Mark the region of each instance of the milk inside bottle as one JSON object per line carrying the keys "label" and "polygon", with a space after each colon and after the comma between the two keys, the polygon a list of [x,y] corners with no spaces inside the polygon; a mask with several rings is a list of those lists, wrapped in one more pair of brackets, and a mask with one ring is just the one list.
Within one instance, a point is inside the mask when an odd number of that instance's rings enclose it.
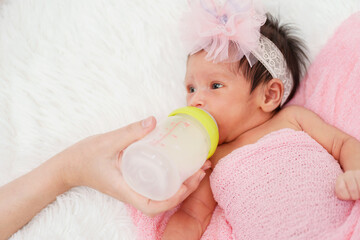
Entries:
{"label": "milk inside bottle", "polygon": [[122,172],[124,179],[132,189],[144,196],[154,200],[164,200],[169,198],[175,194],[185,180],[199,170],[206,160],[212,156],[216,149],[219,138],[218,128],[216,122],[212,116],[204,110],[193,107],[185,107],[173,111],[167,118],[160,122],[154,130],[144,138],[130,145],[123,153],[121,165]]}

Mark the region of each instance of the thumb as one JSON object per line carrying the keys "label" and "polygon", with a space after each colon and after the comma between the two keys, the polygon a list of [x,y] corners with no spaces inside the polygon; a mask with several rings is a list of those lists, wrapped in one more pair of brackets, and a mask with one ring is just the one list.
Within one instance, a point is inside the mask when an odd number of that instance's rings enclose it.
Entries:
{"label": "thumb", "polygon": [[344,177],[344,173],[337,178],[335,188],[335,192],[337,197],[342,200],[348,200],[350,199],[350,195],[347,189],[345,181],[343,175]]}
{"label": "thumb", "polygon": [[152,116],[141,121],[130,124],[122,128],[121,128],[108,133],[112,135],[110,138],[115,142],[116,142],[117,148],[118,150],[122,150],[132,143],[142,138],[154,129],[156,125],[156,119]]}

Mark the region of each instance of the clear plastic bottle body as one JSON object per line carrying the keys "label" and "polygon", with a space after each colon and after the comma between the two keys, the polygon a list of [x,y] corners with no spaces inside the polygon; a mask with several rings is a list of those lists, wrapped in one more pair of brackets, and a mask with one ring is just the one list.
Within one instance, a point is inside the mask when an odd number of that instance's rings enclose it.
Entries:
{"label": "clear plastic bottle body", "polygon": [[141,140],[130,145],[124,152],[122,159],[122,170],[125,181],[137,192],[153,200],[164,200],[169,198],[177,192],[183,182],[200,168],[206,160],[210,147],[210,139],[204,127],[194,118],[186,114],[177,114],[166,119],[158,124],[156,128],[151,133]]}

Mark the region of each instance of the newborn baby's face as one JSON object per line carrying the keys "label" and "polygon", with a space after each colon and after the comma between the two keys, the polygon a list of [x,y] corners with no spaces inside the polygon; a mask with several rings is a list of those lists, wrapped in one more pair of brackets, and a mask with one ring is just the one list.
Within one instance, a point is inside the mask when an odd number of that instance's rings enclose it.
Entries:
{"label": "newborn baby's face", "polygon": [[205,60],[206,53],[204,50],[189,57],[187,64],[187,70],[185,80],[185,84],[187,92],[187,105],[197,107],[206,110],[214,117],[218,124],[220,137],[219,144],[232,141],[242,133],[248,130],[251,125],[251,115],[256,109],[255,100],[257,94],[250,94],[251,85],[240,72],[232,70],[235,63],[215,63]]}

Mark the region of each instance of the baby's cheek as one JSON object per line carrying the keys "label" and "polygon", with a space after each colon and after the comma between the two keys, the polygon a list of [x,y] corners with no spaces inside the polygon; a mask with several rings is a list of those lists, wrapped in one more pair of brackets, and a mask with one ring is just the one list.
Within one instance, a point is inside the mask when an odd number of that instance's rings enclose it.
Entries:
{"label": "baby's cheek", "polygon": [[190,97],[188,93],[186,96],[186,103],[188,107],[190,104],[189,105],[190,101]]}

